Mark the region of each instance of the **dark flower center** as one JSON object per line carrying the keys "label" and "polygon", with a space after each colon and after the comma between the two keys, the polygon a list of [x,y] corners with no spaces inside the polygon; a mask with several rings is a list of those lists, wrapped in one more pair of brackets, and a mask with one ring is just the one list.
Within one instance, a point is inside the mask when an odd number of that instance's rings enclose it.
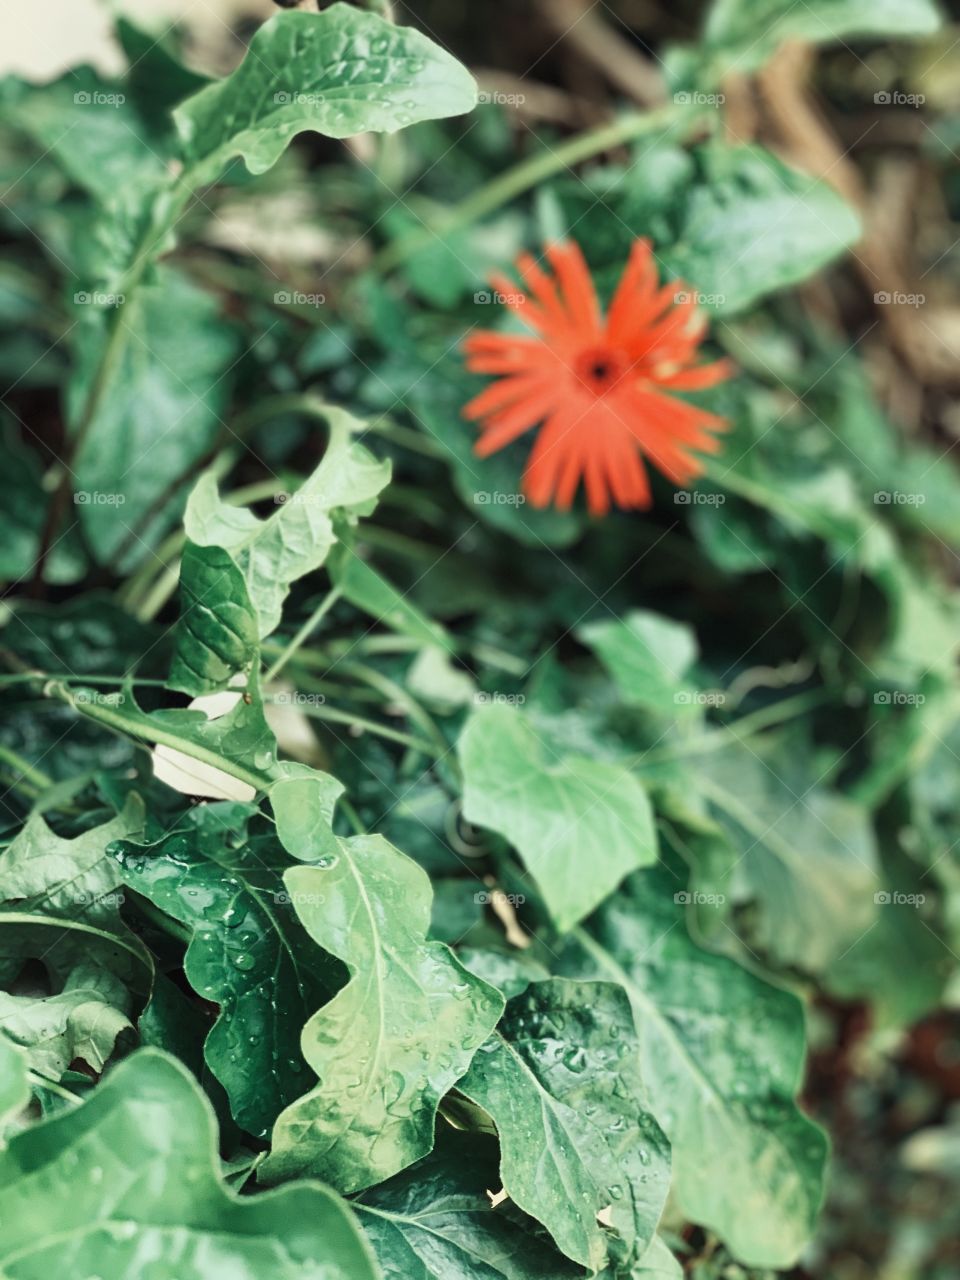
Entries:
{"label": "dark flower center", "polygon": [[580,353],[575,360],[574,371],[576,375],[594,394],[603,395],[617,385],[628,370],[629,363],[624,353],[614,348],[590,348]]}

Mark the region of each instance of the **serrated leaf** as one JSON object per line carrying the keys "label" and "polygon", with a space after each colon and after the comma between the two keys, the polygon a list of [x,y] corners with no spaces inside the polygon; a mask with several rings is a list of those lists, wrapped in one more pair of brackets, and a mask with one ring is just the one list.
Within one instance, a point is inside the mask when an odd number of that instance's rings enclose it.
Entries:
{"label": "serrated leaf", "polygon": [[575,1280],[583,1272],[552,1249],[548,1241],[526,1227],[526,1220],[511,1218],[504,1208],[493,1209],[489,1193],[499,1185],[498,1152],[492,1138],[446,1129],[431,1156],[381,1186],[364,1193],[353,1204],[378,1257],[385,1280],[509,1280]]}
{"label": "serrated leaf", "polygon": [[379,16],[339,2],[319,15],[303,12],[278,13],[256,31],[244,62],[231,76],[200,91],[177,108],[174,117],[183,140],[188,166],[207,179],[216,177],[229,159],[241,155],[252,173],[262,173],[273,165],[294,136],[310,129],[338,139],[367,131],[391,132],[417,121],[467,113],[476,103],[475,83],[463,65],[420,32],[387,22]]}
{"label": "serrated leaf", "polygon": [[60,994],[44,997],[16,996],[0,991],[0,1030],[26,1053],[31,1069],[39,1075],[58,1082],[73,1061],[83,1061],[98,1075],[112,1056],[119,1038],[133,1034],[133,1026],[125,1012],[108,1001],[104,992],[94,987],[70,986]]}
{"label": "serrated leaf", "polygon": [[144,807],[138,796],[131,794],[124,812],[105,824],[90,829],[71,839],[63,839],[51,829],[42,815],[36,812],[0,857],[0,903],[15,904],[18,911],[56,915],[111,927],[119,922],[118,904],[115,892],[119,884],[115,866],[105,851],[110,843],[137,834],[143,827]]}
{"label": "serrated leaf", "polygon": [[558,930],[565,931],[587,916],[632,871],[656,859],[656,846],[651,807],[643,788],[625,768],[568,754],[552,761],[531,722],[517,710],[498,703],[473,712],[460,738],[459,754],[464,776],[463,813],[469,822],[500,832],[516,848],[539,887]]}
{"label": "serrated leaf", "polygon": [[798,1110],[795,1099],[803,1077],[805,1042],[803,1011],[796,997],[768,984],[729,959],[701,950],[687,935],[680,906],[675,903],[676,880],[659,870],[636,874],[584,930],[580,930],[561,958],[562,972],[618,981],[631,997],[640,1044],[641,1067],[651,1107],[672,1145],[675,1195],[683,1214],[720,1235],[740,1261],[750,1266],[790,1268],[808,1241],[822,1200],[827,1143],[824,1133]]}
{"label": "serrated leaf", "polygon": [[42,1280],[53,1272],[121,1280],[157,1265],[174,1266],[179,1280],[236,1280],[240,1276],[268,1276],[273,1280],[377,1280],[377,1266],[348,1208],[332,1192],[312,1182],[249,1199],[229,1193],[219,1173],[214,1115],[208,1102],[184,1068],[168,1055],[146,1048],[111,1071],[90,1098],[77,1108],[18,1134],[0,1156],[0,1218],[5,1224],[0,1246],[0,1271],[11,1280]]}
{"label": "serrated leaf", "polygon": [[57,981],[64,982],[78,963],[94,957],[139,989],[151,971],[152,962],[145,948],[127,929],[119,915],[121,877],[106,850],[111,842],[140,833],[144,818],[143,803],[132,793],[122,814],[69,840],[55,834],[40,813],[34,813],[0,858],[0,972],[10,981],[28,958],[40,959]]}
{"label": "serrated leaf", "polygon": [[145,713],[137,703],[131,687],[126,687],[109,700],[93,690],[52,681],[47,691],[87,717],[116,731],[175,753],[178,759],[194,760],[203,766],[227,774],[245,784],[253,795],[286,769],[278,763],[276,740],[264,717],[261,697],[254,679],[243,693],[237,691],[235,704],[223,714],[209,715],[202,709],[162,709]]}
{"label": "serrated leaf", "polygon": [[212,473],[203,475],[190,495],[184,520],[188,542],[181,568],[182,614],[176,633],[176,649],[171,678],[172,686],[197,695],[223,686],[232,674],[250,663],[258,641],[268,637],[280,623],[283,603],[293,582],[324,564],[336,540],[334,515],[347,522],[369,513],[390,477],[390,463],[379,461],[352,437],[363,425],[342,410],[329,406],[325,411],[330,423],[330,440],[322,461],[294,495],[284,495],[274,515],[263,521],[248,510],[222,502]]}
{"label": "serrated leaf", "polygon": [[[502,1154],[501,1172],[504,1188],[519,1207],[545,1225],[560,1249],[570,1258],[596,1271],[612,1257],[621,1265],[630,1265],[652,1240],[670,1184],[669,1146],[657,1123],[646,1110],[637,1039],[629,1001],[621,988],[613,983],[574,982],[560,978],[534,983],[509,1002],[498,1032],[483,1046],[458,1089],[490,1115],[498,1128]],[[611,1231],[601,1226],[597,1215],[603,1213]]]}
{"label": "serrated leaf", "polygon": [[302,1024],[331,995],[334,973],[298,920],[283,885],[282,870],[290,863],[273,842],[249,837],[221,842],[195,830],[170,835],[155,846],[125,843],[114,852],[126,884],[191,931],[183,969],[193,989],[205,1001],[219,1005],[219,1013],[204,1042],[204,1060],[227,1092],[233,1117],[243,1130],[264,1138],[281,1110],[301,1094],[308,1079],[299,1044]]}
{"label": "serrated leaf", "polygon": [[336,853],[327,853],[328,840],[312,836],[330,803],[321,783],[305,777],[279,783],[270,790],[280,839],[297,858],[316,847],[318,862],[286,871],[284,878],[288,893],[306,929],[323,948],[345,962],[351,976],[347,986],[306,1024],[302,1038],[303,1054],[320,1079],[314,1088],[281,1115],[274,1130],[273,1149],[259,1172],[270,1183],[308,1172],[324,1176],[344,1191],[355,1191],[392,1175],[430,1151],[439,1101],[468,1067],[474,1052],[490,1033],[504,1005],[500,995],[461,966],[445,945],[425,940],[430,922],[430,884],[423,870],[377,835],[338,840]]}

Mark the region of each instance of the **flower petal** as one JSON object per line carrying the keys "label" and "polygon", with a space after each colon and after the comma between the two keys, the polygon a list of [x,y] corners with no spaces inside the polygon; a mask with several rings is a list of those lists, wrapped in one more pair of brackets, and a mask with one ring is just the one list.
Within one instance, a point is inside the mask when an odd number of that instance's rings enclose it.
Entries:
{"label": "flower petal", "polygon": [[660,386],[678,390],[699,390],[713,386],[734,376],[736,369],[732,361],[725,359],[719,359],[713,362],[677,372],[666,377],[659,377],[655,380]]}
{"label": "flower petal", "polygon": [[[579,418],[567,407],[554,413],[541,431],[531,453],[525,470],[523,484],[525,492],[534,506],[542,508],[548,505],[552,497],[557,493],[557,505],[564,509],[569,508],[580,471],[579,458],[581,442],[576,430]],[[571,468],[575,476],[572,491],[564,504],[561,500],[558,488],[562,473]]]}
{"label": "flower petal", "polygon": [[462,411],[465,418],[475,420],[500,412],[520,400],[526,398],[550,396],[551,380],[542,373],[528,374],[524,373],[507,377],[492,383],[466,405]]}
{"label": "flower petal", "polygon": [[578,244],[574,240],[548,246],[546,253],[556,273],[562,288],[564,300],[569,311],[576,320],[581,337],[599,336],[601,329],[601,316],[598,298],[585,260]]}

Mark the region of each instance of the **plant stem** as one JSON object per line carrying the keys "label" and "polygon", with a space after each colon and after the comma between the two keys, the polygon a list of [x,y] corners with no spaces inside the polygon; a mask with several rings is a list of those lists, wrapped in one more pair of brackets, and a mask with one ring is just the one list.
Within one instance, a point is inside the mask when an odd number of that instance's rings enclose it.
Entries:
{"label": "plant stem", "polygon": [[266,672],[263,679],[265,685],[274,680],[286,664],[297,652],[313,633],[330,610],[341,597],[342,593],[339,587],[334,587],[328,593]]}
{"label": "plant stem", "polygon": [[64,702],[80,714],[103,724],[125,737],[158,745],[163,745],[208,765],[246,783],[258,792],[268,790],[272,780],[268,775],[256,772],[205,747],[151,722],[147,714],[141,713],[141,719],[131,720],[113,708],[99,703],[78,702],[73,690],[58,681],[52,681],[45,688],[44,695]]}
{"label": "plant stem", "polygon": [[58,485],[51,499],[41,536],[33,582],[35,589],[42,584],[45,567],[70,493],[72,473],[71,465],[78,457],[96,419],[102,401],[123,351],[127,329],[125,312],[142,280],[147,267],[175,226],[192,193],[191,174],[187,170],[170,188],[165,202],[156,206],[162,211],[149,225],[134,252],[131,264],[124,276],[118,292],[125,297],[124,305],[115,309],[108,322],[109,328],[99,362],[94,373],[78,424],[69,441],[69,463],[65,465]]}
{"label": "plant stem", "polygon": [[311,706],[301,708],[308,717],[345,725],[369,732],[413,749],[429,757],[433,756],[434,748],[430,742],[420,739],[363,717],[354,716],[327,706]]}
{"label": "plant stem", "polygon": [[33,1088],[41,1088],[69,1102],[73,1105],[80,1105],[83,1100],[57,1082],[51,1080],[33,1071],[27,1071],[27,1080]]}
{"label": "plant stem", "polygon": [[10,748],[0,745],[0,760],[8,764],[16,770],[22,778],[41,790],[48,789],[54,785],[53,780]]}
{"label": "plant stem", "polygon": [[627,762],[628,766],[635,767],[720,749],[728,745],[731,740],[738,741],[755,736],[766,729],[791,720],[826,701],[829,695],[823,690],[811,690],[777,702],[772,705],[740,718],[731,724],[719,727],[705,734],[680,742],[673,746],[634,755]]}
{"label": "plant stem", "polygon": [[671,104],[651,112],[631,113],[529,158],[498,176],[449,211],[434,228],[419,229],[385,246],[373,260],[372,269],[379,273],[389,272],[428,245],[438,236],[447,235],[470,226],[559,172],[603,152],[659,130],[669,130],[672,124],[682,125],[685,134],[701,123],[704,113],[683,105]]}

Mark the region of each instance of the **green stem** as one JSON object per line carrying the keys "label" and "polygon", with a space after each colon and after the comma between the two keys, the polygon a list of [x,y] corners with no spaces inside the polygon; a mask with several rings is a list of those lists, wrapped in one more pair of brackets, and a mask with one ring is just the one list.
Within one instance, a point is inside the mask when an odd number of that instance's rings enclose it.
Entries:
{"label": "green stem", "polygon": [[821,689],[798,694],[743,717],[731,724],[720,727],[708,733],[680,742],[673,746],[634,755],[627,762],[628,767],[637,767],[724,748],[732,741],[741,741],[759,734],[767,729],[794,719],[828,700],[828,694]]}
{"label": "green stem", "polygon": [[263,679],[265,685],[274,680],[286,664],[297,652],[318,627],[327,614],[341,597],[342,593],[339,587],[333,587],[310,616],[300,628],[287,646],[266,672]]}
{"label": "green stem", "polygon": [[306,706],[301,709],[307,716],[325,721],[342,724],[360,729],[408,747],[430,757],[434,750],[433,745],[425,740],[415,738],[407,734],[363,717],[359,717],[325,706]]}
{"label": "green stem", "polygon": [[345,669],[379,691],[388,699],[405,708],[408,716],[430,737],[439,756],[445,755],[449,749],[449,745],[434,720],[411,694],[403,687],[379,671],[360,663],[347,663]]}
{"label": "green stem", "polygon": [[178,561],[161,572],[135,613],[137,620],[143,623],[148,623],[154,620],[176,591],[179,581],[180,569]]}
{"label": "green stem", "polygon": [[131,895],[136,905],[137,909],[161,931],[177,939],[185,945],[189,945],[193,939],[194,933],[192,929],[171,917],[142,895],[132,890]]}
{"label": "green stem", "polygon": [[42,790],[48,789],[54,785],[53,780],[10,748],[0,745],[0,760],[8,764],[20,774],[22,778]]}
{"label": "green stem", "polygon": [[357,835],[362,835],[366,834],[363,824],[352,803],[342,795],[337,802],[337,806],[339,810],[347,819]]}
{"label": "green stem", "polygon": [[112,707],[98,703],[78,702],[72,690],[55,680],[48,684],[44,691],[46,696],[56,698],[64,702],[80,714],[105,725],[123,736],[157,745],[163,745],[208,765],[246,783],[258,792],[269,788],[271,779],[194,742],[167,731],[150,722],[146,713],[141,719],[132,722]]}
{"label": "green stem", "polygon": [[41,1088],[75,1105],[80,1105],[83,1100],[57,1082],[51,1080],[33,1071],[27,1071],[27,1080],[33,1088]]}
{"label": "green stem", "polygon": [[[171,187],[161,214],[150,224],[135,251],[131,265],[125,274],[118,291],[125,299],[123,306],[116,308],[108,321],[109,327],[102,353],[91,382],[76,429],[72,432],[69,443],[69,462],[78,458],[93,425],[122,353],[127,333],[126,312],[149,264],[173,229],[188,201],[192,190],[189,173],[184,173]],[[42,583],[46,563],[69,496],[73,471],[68,463],[64,468],[59,482],[48,507],[37,556],[34,582]]]}
{"label": "green stem", "polygon": [[434,459],[440,459],[447,456],[446,450],[431,437],[424,432],[394,423],[384,417],[368,423],[366,430],[374,433],[389,441],[409,450]]}
{"label": "green stem", "polygon": [[372,269],[380,274],[390,271],[433,242],[434,237],[448,235],[474,224],[517,197],[542,183],[557,173],[592,157],[648,134],[669,129],[675,123],[684,125],[683,133],[689,132],[702,121],[704,113],[684,105],[671,104],[654,111],[643,113],[631,113],[527,159],[495,178],[452,209],[432,228],[419,229],[387,245],[373,260]]}

